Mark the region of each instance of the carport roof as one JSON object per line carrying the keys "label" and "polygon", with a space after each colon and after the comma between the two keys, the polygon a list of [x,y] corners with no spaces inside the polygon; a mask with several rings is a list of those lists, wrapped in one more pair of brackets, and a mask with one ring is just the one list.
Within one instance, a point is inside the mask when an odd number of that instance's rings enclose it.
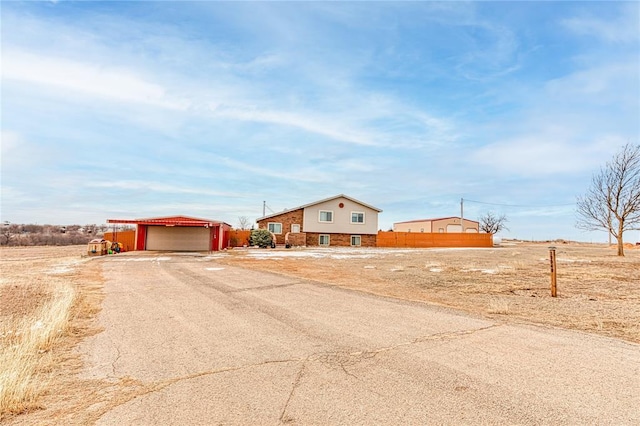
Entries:
{"label": "carport roof", "polygon": [[123,224],[150,225],[179,226],[204,226],[223,225],[232,226],[224,222],[215,220],[214,220],[184,216],[171,216],[167,217],[160,217],[136,219],[108,219],[106,223]]}

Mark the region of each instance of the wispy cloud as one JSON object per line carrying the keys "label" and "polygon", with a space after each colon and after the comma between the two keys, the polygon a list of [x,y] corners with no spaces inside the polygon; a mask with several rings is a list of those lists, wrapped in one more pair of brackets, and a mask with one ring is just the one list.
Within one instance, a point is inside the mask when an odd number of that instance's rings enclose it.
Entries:
{"label": "wispy cloud", "polygon": [[[586,12],[581,13],[580,15],[560,20],[561,24],[569,30],[579,35],[600,39],[612,43],[638,43],[639,39],[640,11],[636,2],[614,2],[610,10],[604,12],[610,15],[612,11],[620,11],[621,13],[605,17],[599,15],[595,16]],[[609,4],[605,7],[609,8]]]}
{"label": "wispy cloud", "polygon": [[247,198],[247,194],[239,194],[235,192],[216,191],[194,186],[178,186],[167,184],[166,182],[138,181],[131,181],[115,180],[106,182],[100,181],[88,182],[83,185],[88,188],[107,189],[112,189],[135,192],[142,191],[148,192],[149,191],[162,194],[178,194],[199,195],[216,197],[239,198]]}
{"label": "wispy cloud", "polygon": [[223,166],[242,172],[246,173],[255,179],[267,177],[278,179],[285,181],[297,181],[318,183],[323,182],[330,182],[332,179],[329,173],[308,166],[301,169],[294,164],[287,166],[283,166],[279,163],[269,164],[269,162],[263,161],[259,165],[251,164],[225,157],[219,157],[218,160]]}
{"label": "wispy cloud", "polygon": [[587,101],[589,106],[608,104],[624,105],[628,108],[638,109],[638,93],[640,93],[640,80],[638,76],[638,67],[640,63],[640,58],[636,56],[635,58],[619,57],[618,61],[604,64],[595,64],[562,77],[551,80],[547,83],[545,89],[549,97],[557,100],[563,104],[579,104]]}
{"label": "wispy cloud", "polygon": [[603,158],[608,158],[616,148],[624,143],[624,139],[616,136],[612,136],[587,142],[579,140],[562,128],[551,126],[537,133],[499,141],[481,147],[472,154],[473,160],[482,165],[512,176],[525,176],[530,177],[556,175],[563,176],[592,171],[600,165]]}
{"label": "wispy cloud", "polygon": [[456,69],[466,78],[473,80],[489,80],[504,76],[518,70],[521,66],[520,59],[522,52],[513,31],[503,26],[480,21],[466,23],[472,29],[474,36],[466,52],[460,56]]}
{"label": "wispy cloud", "polygon": [[42,146],[37,143],[26,138],[23,133],[17,131],[2,129],[0,135],[2,143],[0,145],[0,157],[2,164],[2,171],[3,175],[7,173],[15,173],[27,169],[40,167],[48,161],[55,157],[54,153],[55,149],[52,147]]}
{"label": "wispy cloud", "polygon": [[26,83],[52,87],[56,89],[81,93],[87,96],[92,96],[124,102],[130,102],[146,104],[164,108],[184,110],[189,104],[184,101],[172,100],[167,98],[165,89],[159,85],[146,81],[129,70],[113,69],[74,61],[23,52],[11,51],[3,51],[2,79],[13,81],[20,81]]}
{"label": "wispy cloud", "polygon": [[358,145],[378,145],[373,135],[368,135],[355,129],[344,126],[344,123],[335,122],[328,117],[324,117],[316,113],[300,113],[270,110],[252,110],[245,108],[217,108],[212,111],[214,116],[246,121],[275,124],[298,128],[308,132],[326,136],[334,140],[352,143]]}

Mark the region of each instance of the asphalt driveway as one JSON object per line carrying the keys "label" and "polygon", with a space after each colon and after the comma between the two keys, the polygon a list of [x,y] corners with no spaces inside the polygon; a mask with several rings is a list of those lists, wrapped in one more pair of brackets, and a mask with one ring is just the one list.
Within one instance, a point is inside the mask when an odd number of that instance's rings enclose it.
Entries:
{"label": "asphalt driveway", "polygon": [[129,378],[148,385],[149,391],[113,405],[98,422],[104,425],[232,424],[253,425],[302,424],[334,425],[365,424],[640,424],[640,345],[566,330],[499,323],[434,306],[378,297],[311,282],[216,264],[215,257],[173,254],[130,254],[104,258],[105,298],[99,320],[104,331],[88,339],[81,348],[86,365],[85,377],[114,381]]}

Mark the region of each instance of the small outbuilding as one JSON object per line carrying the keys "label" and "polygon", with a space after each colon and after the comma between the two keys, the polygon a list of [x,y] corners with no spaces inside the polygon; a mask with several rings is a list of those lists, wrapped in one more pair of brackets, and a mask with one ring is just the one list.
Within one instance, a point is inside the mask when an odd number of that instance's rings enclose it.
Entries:
{"label": "small outbuilding", "polygon": [[401,222],[397,222],[393,224],[393,230],[396,232],[409,232],[432,233],[458,233],[462,232],[469,233],[479,233],[479,222],[467,219],[465,219],[462,222],[460,217],[446,217],[442,218],[424,219]]}
{"label": "small outbuilding", "polygon": [[135,238],[135,250],[182,251],[217,251],[228,247],[229,241],[229,233],[231,229],[231,225],[220,221],[182,216],[171,216],[169,217],[161,217],[138,219],[108,219],[106,223],[136,225]]}

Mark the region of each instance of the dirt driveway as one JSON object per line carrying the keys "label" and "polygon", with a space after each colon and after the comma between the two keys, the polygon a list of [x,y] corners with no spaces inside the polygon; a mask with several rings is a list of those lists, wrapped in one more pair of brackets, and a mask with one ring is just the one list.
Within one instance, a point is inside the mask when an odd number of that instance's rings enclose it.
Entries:
{"label": "dirt driveway", "polygon": [[78,350],[85,363],[83,379],[111,383],[118,392],[94,393],[84,409],[66,418],[65,423],[114,425],[205,424],[632,424],[640,423],[640,346],[635,343],[573,331],[505,323],[421,303],[402,301],[330,286],[307,280],[228,266],[214,257],[170,254],[156,255],[131,253],[103,259],[105,300],[98,320],[104,331],[85,340]]}

